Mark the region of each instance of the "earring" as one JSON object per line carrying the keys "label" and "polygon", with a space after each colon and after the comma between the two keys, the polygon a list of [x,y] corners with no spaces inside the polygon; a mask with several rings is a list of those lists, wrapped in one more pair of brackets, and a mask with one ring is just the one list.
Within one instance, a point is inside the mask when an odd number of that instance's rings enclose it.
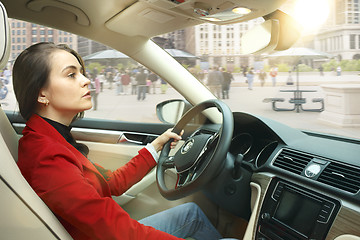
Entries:
{"label": "earring", "polygon": [[50,105],[49,104],[49,101],[44,99],[39,99],[38,101],[45,105],[46,106]]}

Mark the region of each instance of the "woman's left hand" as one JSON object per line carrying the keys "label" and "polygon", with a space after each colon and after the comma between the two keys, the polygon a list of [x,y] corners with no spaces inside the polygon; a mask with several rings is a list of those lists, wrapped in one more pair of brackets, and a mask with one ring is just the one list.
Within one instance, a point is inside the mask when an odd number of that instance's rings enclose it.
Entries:
{"label": "woman's left hand", "polygon": [[168,130],[158,137],[151,143],[154,147],[156,151],[161,151],[163,147],[163,145],[169,141],[170,139],[174,139],[173,140],[170,145],[171,148],[175,148],[176,144],[177,146],[178,141],[182,139],[181,137],[184,131],[182,130],[180,134],[179,135],[173,132],[172,133],[172,129],[168,129]]}

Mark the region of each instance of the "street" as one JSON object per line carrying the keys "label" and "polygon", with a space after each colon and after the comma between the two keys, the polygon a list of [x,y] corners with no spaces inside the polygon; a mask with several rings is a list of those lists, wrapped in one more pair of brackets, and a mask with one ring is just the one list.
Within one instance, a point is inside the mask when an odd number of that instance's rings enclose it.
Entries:
{"label": "street", "polygon": [[[278,121],[296,128],[311,130],[318,132],[327,132],[357,138],[360,136],[360,128],[356,127],[346,128],[329,124],[319,120],[320,112],[302,112],[296,113],[295,111],[283,112],[272,111],[271,103],[262,102],[264,98],[277,97],[288,99],[292,97],[292,93],[284,93],[279,91],[282,89],[294,89],[295,85],[289,86],[285,84],[287,78],[286,74],[278,76],[276,86],[272,88],[271,79],[267,78],[265,86],[261,87],[259,81],[256,76],[253,90],[248,90],[244,77],[239,75],[235,75],[235,79],[232,83],[229,95],[230,99],[222,100],[234,111],[240,111],[262,116]],[[158,122],[156,115],[156,104],[169,99],[182,99],[184,98],[173,89],[169,87],[166,94],[160,94],[160,88],[157,88],[157,94],[147,94],[145,101],[136,101],[136,95],[116,95],[116,89],[110,89],[105,85],[104,90],[98,95],[98,110],[88,110],[84,117],[112,119],[140,122]],[[309,89],[316,90],[318,92],[304,93],[304,97],[310,99],[323,97],[323,93],[320,85],[338,83],[346,84],[351,83],[360,83],[360,76],[356,74],[346,75],[338,77],[329,74],[322,77],[315,73],[313,74],[299,75],[301,89]],[[16,111],[16,102],[11,85],[8,85],[9,91],[8,97],[1,101],[4,110]],[[319,103],[313,103],[309,100],[306,104],[307,108],[315,108],[319,107]],[[291,105],[287,102],[277,104],[280,107],[290,107]],[[293,76],[294,82],[297,76]]]}

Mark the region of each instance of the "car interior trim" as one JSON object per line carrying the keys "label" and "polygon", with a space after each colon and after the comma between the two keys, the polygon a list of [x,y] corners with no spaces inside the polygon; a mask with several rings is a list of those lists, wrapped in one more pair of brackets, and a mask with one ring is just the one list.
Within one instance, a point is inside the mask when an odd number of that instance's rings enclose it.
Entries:
{"label": "car interior trim", "polygon": [[90,25],[90,21],[87,15],[81,10],[75,6],[69,4],[64,2],[49,0],[33,0],[29,2],[28,1],[27,6],[28,8],[34,11],[38,11],[39,12],[44,10],[44,8],[50,7],[54,7],[62,9],[71,13],[75,15],[77,23],[84,26],[88,26]]}

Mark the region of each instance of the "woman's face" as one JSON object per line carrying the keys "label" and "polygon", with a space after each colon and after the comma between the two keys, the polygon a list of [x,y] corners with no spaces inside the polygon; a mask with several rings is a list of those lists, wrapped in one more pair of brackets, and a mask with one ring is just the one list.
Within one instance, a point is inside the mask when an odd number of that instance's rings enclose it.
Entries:
{"label": "woman's face", "polygon": [[49,104],[46,106],[43,104],[40,111],[40,115],[62,123],[68,125],[76,114],[92,107],[90,92],[88,88],[90,81],[82,74],[83,70],[80,64],[74,55],[64,50],[57,50],[50,55],[50,66],[51,68],[47,86],[42,89],[39,94],[39,102],[44,104],[47,100]]}

